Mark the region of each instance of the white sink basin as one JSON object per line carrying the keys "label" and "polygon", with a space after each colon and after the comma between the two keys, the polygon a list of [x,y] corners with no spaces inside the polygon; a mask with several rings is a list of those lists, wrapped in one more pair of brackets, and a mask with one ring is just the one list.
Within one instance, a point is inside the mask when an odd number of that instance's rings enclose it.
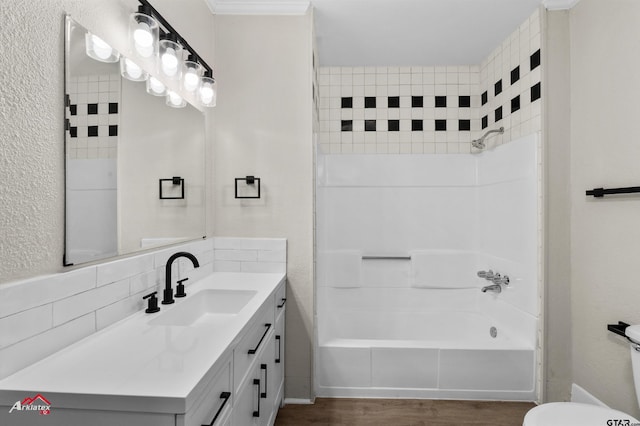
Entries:
{"label": "white sink basin", "polygon": [[186,299],[176,299],[175,305],[165,312],[160,314],[149,322],[150,325],[177,326],[188,326],[205,316],[223,316],[234,315],[240,312],[256,294],[256,291],[248,290],[203,290],[188,296]]}

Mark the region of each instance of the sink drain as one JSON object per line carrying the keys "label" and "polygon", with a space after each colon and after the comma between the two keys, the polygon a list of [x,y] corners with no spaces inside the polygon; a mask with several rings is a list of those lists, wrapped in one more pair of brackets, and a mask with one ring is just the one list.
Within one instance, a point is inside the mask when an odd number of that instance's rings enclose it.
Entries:
{"label": "sink drain", "polygon": [[497,336],[497,328],[495,327],[491,327],[490,330],[490,334],[492,338],[496,338]]}

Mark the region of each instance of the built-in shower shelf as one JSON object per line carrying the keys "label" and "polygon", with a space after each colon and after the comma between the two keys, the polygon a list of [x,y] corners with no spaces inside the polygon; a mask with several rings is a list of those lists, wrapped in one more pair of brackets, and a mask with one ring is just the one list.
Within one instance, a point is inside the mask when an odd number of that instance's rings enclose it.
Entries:
{"label": "built-in shower shelf", "polygon": [[591,190],[587,190],[586,193],[587,196],[592,196],[596,198],[601,198],[606,195],[630,194],[631,193],[640,193],[640,186],[636,186],[634,187],[612,188],[608,189],[600,188],[595,188]]}

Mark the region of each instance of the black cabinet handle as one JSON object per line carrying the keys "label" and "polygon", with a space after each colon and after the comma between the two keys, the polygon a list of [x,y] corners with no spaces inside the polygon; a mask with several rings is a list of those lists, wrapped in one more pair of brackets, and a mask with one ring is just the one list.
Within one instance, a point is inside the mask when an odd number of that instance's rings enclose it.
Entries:
{"label": "black cabinet handle", "polygon": [[231,393],[229,392],[222,392],[219,398],[224,399],[224,400],[219,408],[216,413],[209,425],[201,425],[204,426],[213,426],[222,411],[223,410],[231,395]]}
{"label": "black cabinet handle", "polygon": [[260,367],[261,370],[264,370],[264,379],[265,377],[264,384],[265,382],[264,391],[266,392],[262,392],[260,395],[261,398],[267,398],[267,394],[268,380],[267,376],[268,376],[267,368],[267,364],[261,364]]}
{"label": "black cabinet handle", "polygon": [[278,344],[278,355],[276,359],[275,358],[275,363],[280,363],[281,361],[281,337],[280,335],[276,335],[275,338],[277,340]]}
{"label": "black cabinet handle", "polygon": [[284,307],[286,303],[287,298],[282,298],[282,303],[278,305],[277,306],[278,309],[280,309]]}
{"label": "black cabinet handle", "polygon": [[265,324],[266,329],[260,340],[254,349],[250,349],[248,350],[248,354],[255,354],[257,351],[268,332],[272,324]]}
{"label": "black cabinet handle", "polygon": [[258,399],[257,397],[258,406],[257,411],[254,411],[253,413],[253,417],[260,417],[260,399],[261,391],[260,380],[258,379],[254,379],[253,381],[253,385],[256,386],[257,384],[258,388]]}

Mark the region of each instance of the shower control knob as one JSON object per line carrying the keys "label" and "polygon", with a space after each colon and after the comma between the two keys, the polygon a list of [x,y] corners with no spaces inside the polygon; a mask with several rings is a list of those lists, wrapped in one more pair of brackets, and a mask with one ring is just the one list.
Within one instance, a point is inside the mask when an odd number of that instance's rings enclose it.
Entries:
{"label": "shower control knob", "polygon": [[483,278],[488,280],[492,280],[494,276],[492,269],[487,271],[478,271],[477,274],[478,277]]}
{"label": "shower control knob", "polygon": [[496,274],[496,275],[493,280],[494,284],[508,285],[510,281],[509,277],[506,275],[502,277],[501,278],[500,274]]}

